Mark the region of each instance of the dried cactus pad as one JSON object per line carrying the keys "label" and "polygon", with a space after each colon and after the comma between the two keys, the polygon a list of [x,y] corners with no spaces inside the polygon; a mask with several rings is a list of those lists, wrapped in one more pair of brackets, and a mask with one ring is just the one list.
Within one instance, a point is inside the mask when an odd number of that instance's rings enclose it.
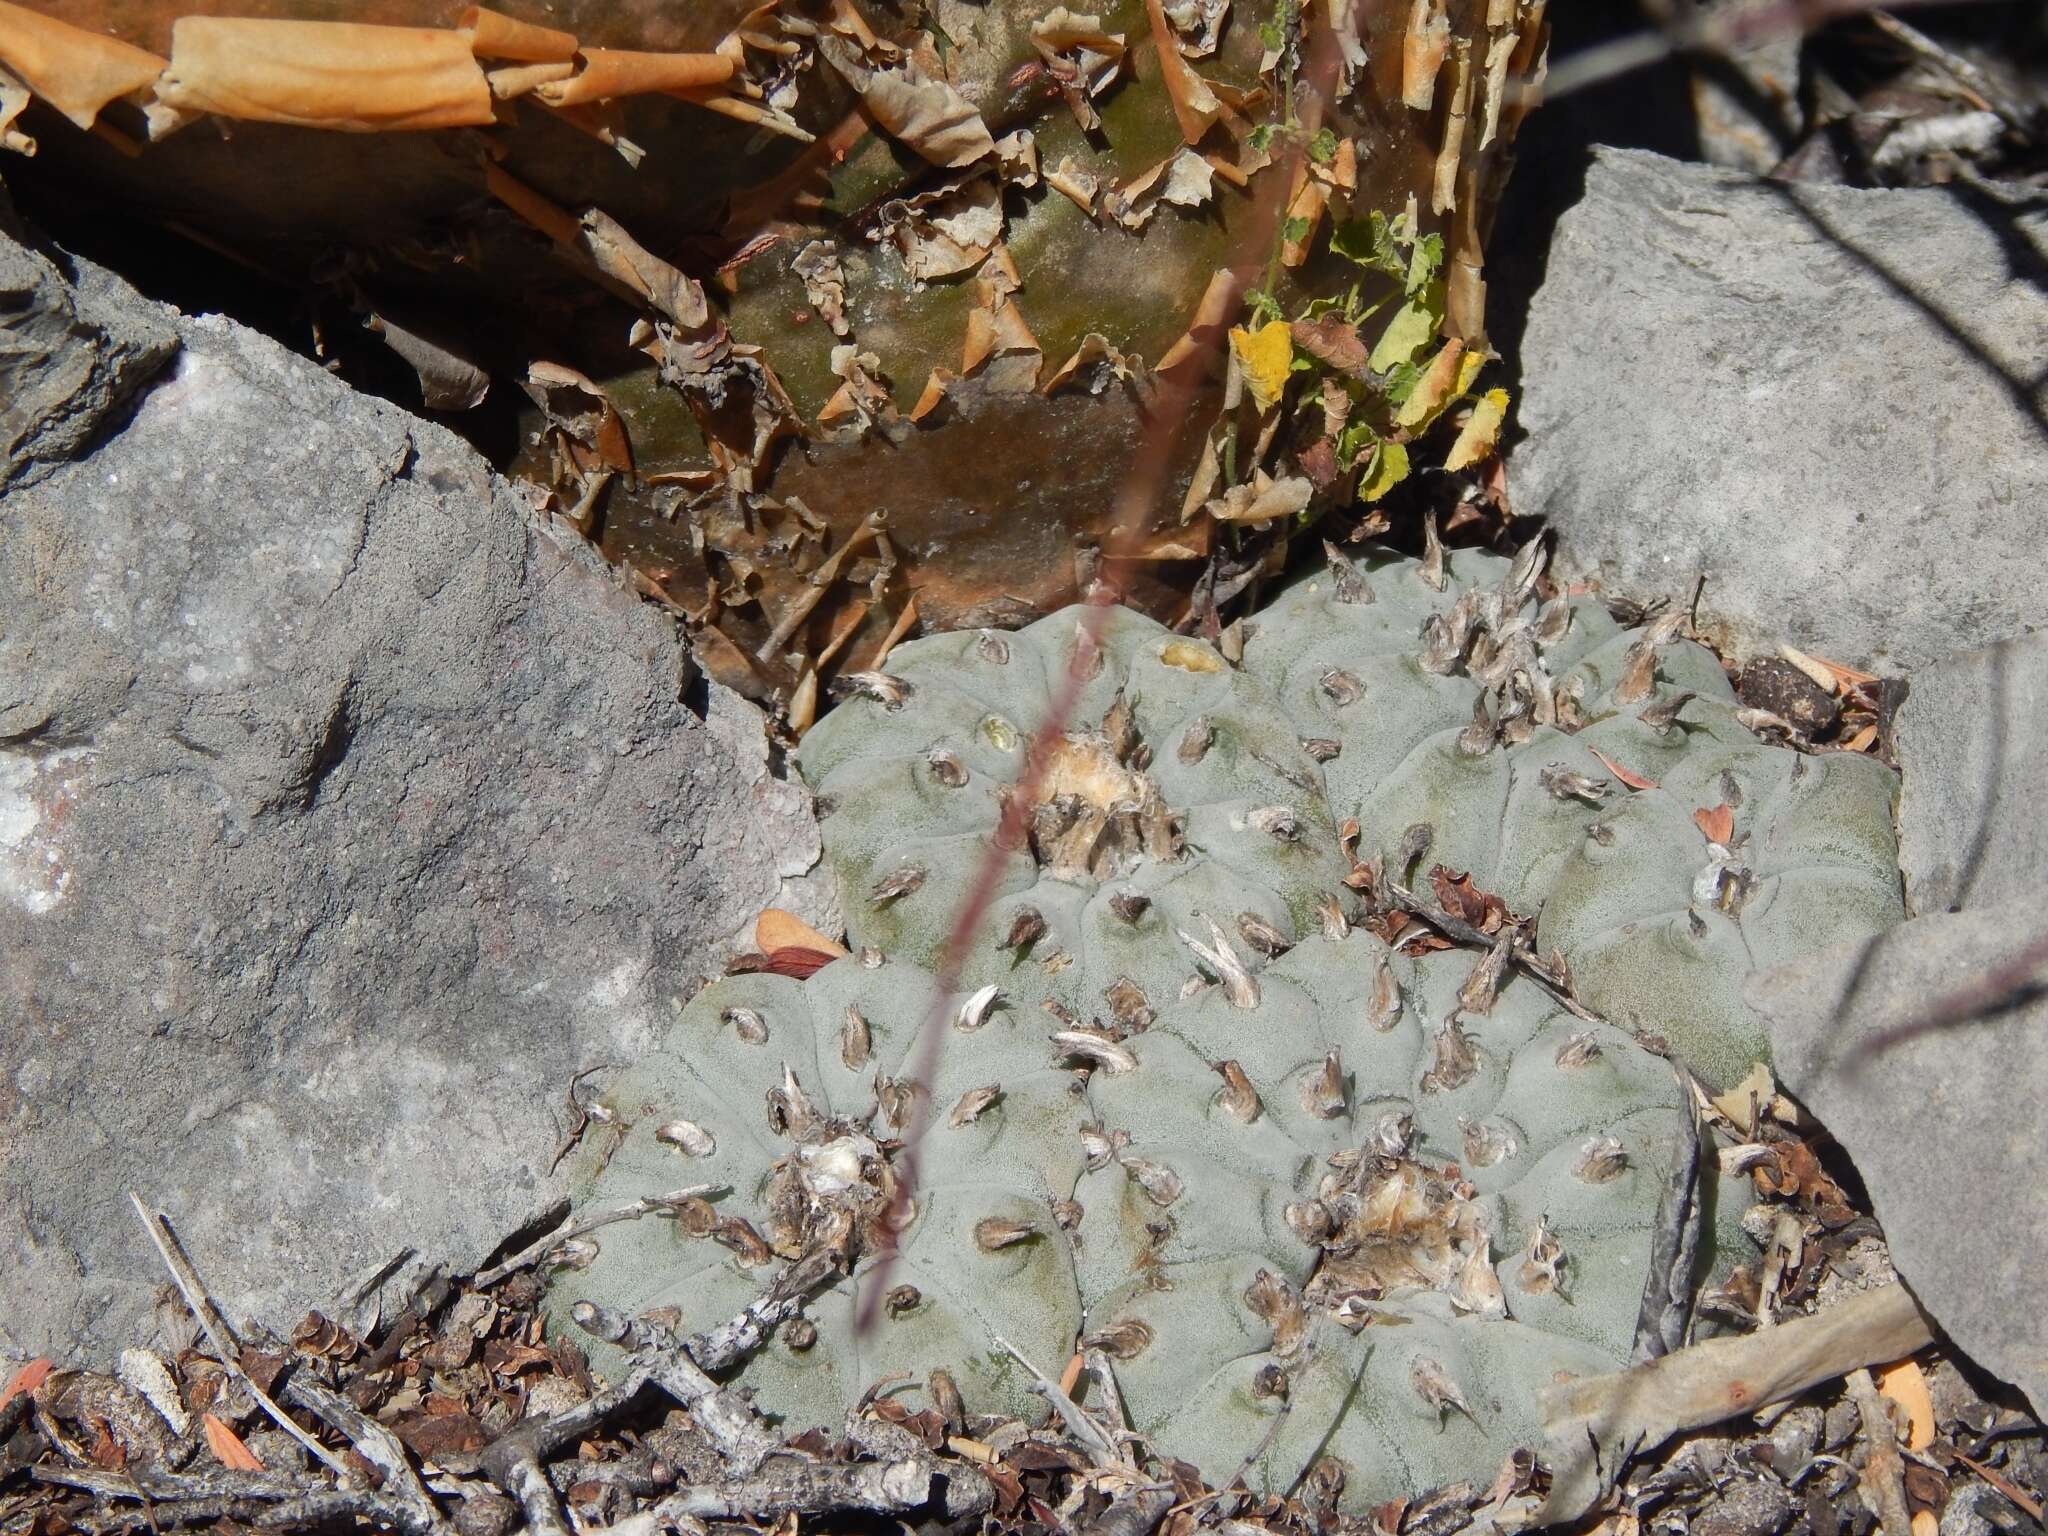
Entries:
{"label": "dried cactus pad", "polygon": [[1213,648],[1121,608],[1108,610],[1098,646],[1076,661],[1082,609],[1074,606],[1012,634],[958,632],[909,643],[804,738],[798,763],[819,796],[826,855],[836,874],[853,944],[934,966],[984,861],[994,850],[1005,798],[1021,777],[1033,731],[1050,715],[1070,665],[1085,675],[1069,729],[1053,747],[1020,846],[1001,851],[998,896],[963,975],[969,985],[993,982],[1019,1002],[1052,997],[1083,1013],[1111,1007],[1122,1017],[1164,1006],[1198,965],[1194,945],[1226,949],[1248,969],[1316,924],[1318,900],[1337,888],[1344,870],[1317,765],[1266,691],[1229,666]]}
{"label": "dried cactus pad", "polygon": [[[589,1137],[577,1183],[584,1214],[693,1183],[729,1189],[679,1214],[600,1228],[594,1260],[557,1276],[548,1304],[560,1327],[577,1299],[628,1310],[675,1307],[685,1330],[713,1327],[739,1311],[788,1259],[823,1241],[844,1241],[856,1272],[809,1308],[816,1339],[799,1350],[787,1325],[741,1372],[762,1406],[796,1425],[833,1422],[881,1375],[947,1368],[972,1412],[1042,1412],[994,1340],[998,1334],[1053,1374],[1078,1342],[1110,1356],[1135,1429],[1220,1478],[1261,1445],[1253,1482],[1278,1490],[1324,1454],[1344,1462],[1351,1507],[1452,1479],[1489,1477],[1514,1446],[1540,1444],[1536,1393],[1559,1373],[1613,1369],[1630,1352],[1661,1199],[1691,1125],[1672,1071],[1617,1030],[1570,1019],[1527,981],[1475,979],[1473,954],[1397,955],[1362,930],[1335,939],[1318,931],[1242,987],[1211,986],[1140,1029],[1079,1034],[1038,1008],[946,1009],[916,1204],[886,1282],[877,1277],[875,1212],[904,1165],[894,1132],[931,978],[911,965],[840,960],[805,982],[755,975],[717,982],[685,1009],[660,1049],[605,1090],[624,1137]],[[894,1295],[865,1339],[853,1327],[862,1290],[886,1284]]]}
{"label": "dried cactus pad", "polygon": [[1533,548],[1514,562],[1464,550],[1448,557],[1438,591],[1428,565],[1382,552],[1346,559],[1297,582],[1258,618],[1244,655],[1245,671],[1273,688],[1300,732],[1339,748],[1323,766],[1333,815],[1359,819],[1362,857],[1380,856],[1393,878],[1422,880],[1435,864],[1466,874],[1521,913],[1540,913],[1538,944],[1561,949],[1587,1005],[1620,1024],[1665,1035],[1693,1069],[1723,1088],[1768,1051],[1765,1030],[1741,998],[1748,973],[1838,941],[1872,936],[1903,919],[1893,816],[1896,776],[1874,760],[1851,754],[1809,756],[1763,742],[1738,720],[1738,703],[1717,660],[1701,646],[1674,638],[1680,615],[1625,633],[1589,599],[1535,600],[1541,555]]}

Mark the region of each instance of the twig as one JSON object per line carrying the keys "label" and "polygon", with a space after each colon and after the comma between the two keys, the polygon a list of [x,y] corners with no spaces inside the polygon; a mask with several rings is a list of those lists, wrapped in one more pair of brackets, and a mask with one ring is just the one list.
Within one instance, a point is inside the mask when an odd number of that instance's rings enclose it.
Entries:
{"label": "twig", "polygon": [[384,1475],[383,1490],[402,1507],[403,1517],[392,1521],[410,1536],[437,1536],[449,1528],[417,1475],[400,1440],[390,1430],[361,1413],[351,1402],[296,1368],[285,1379],[283,1395],[348,1438],[362,1456]]}
{"label": "twig", "polygon": [[1850,1371],[1846,1377],[1849,1392],[1857,1407],[1869,1449],[1861,1475],[1861,1485],[1866,1498],[1879,1521],[1883,1536],[1911,1536],[1911,1519],[1905,1501],[1902,1460],[1899,1454],[1895,1430],[1867,1366]]}
{"label": "twig", "polygon": [[723,1187],[715,1184],[701,1184],[683,1187],[658,1196],[648,1197],[586,1219],[580,1223],[548,1233],[512,1257],[475,1275],[472,1282],[479,1288],[487,1287],[537,1262],[555,1247],[612,1224],[652,1214],[673,1215],[677,1204],[686,1199],[709,1194]]}
{"label": "twig", "polygon": [[[1427,903],[1393,878],[1384,878],[1377,883],[1390,899],[1393,909],[1415,918],[1453,940],[1491,949],[1497,937]],[[1567,1012],[1586,1022],[1604,1022],[1575,998],[1568,979],[1540,958],[1525,939],[1518,938],[1510,952],[1511,962],[1542,986]]]}
{"label": "twig", "polygon": [[206,1334],[223,1368],[242,1384],[268,1416],[348,1485],[358,1480],[343,1461],[290,1418],[278,1404],[250,1378],[239,1362],[239,1351],[229,1347],[232,1332],[216,1312],[197,1273],[157,1214],[149,1211],[133,1189],[128,1195],[185,1301]]}
{"label": "twig", "polygon": [[167,1524],[183,1525],[224,1518],[271,1528],[307,1528],[330,1525],[343,1517],[404,1530],[412,1528],[401,1502],[365,1488],[317,1489],[286,1479],[228,1471],[191,1473],[174,1476],[143,1471],[106,1472],[94,1468],[32,1467],[29,1475],[38,1482],[75,1488],[103,1499],[131,1499],[147,1506],[141,1515],[153,1526]]}
{"label": "twig", "polygon": [[1943,47],[1918,29],[1882,10],[1873,9],[1869,17],[1871,23],[1906,49],[1929,63],[1976,99],[1976,104],[1995,114],[2015,133],[2024,133],[2027,124],[1973,62]]}
{"label": "twig", "polygon": [[1120,1467],[1125,1462],[1114,1441],[1093,1418],[1053,1381],[1028,1360],[1016,1347],[999,1335],[990,1334],[994,1343],[1013,1358],[1033,1377],[1032,1391],[1046,1399],[1071,1435],[1080,1443],[1098,1467]]}
{"label": "twig", "polygon": [[683,1518],[745,1520],[767,1515],[816,1514],[850,1510],[902,1512],[918,1508],[930,1500],[932,1474],[916,1460],[846,1466],[816,1463],[785,1456],[751,1479],[686,1487],[670,1494],[649,1508],[612,1525],[605,1536],[653,1536]]}
{"label": "twig", "polygon": [[1546,1429],[1552,1448],[1553,1488],[1537,1517],[1543,1525],[1576,1519],[1611,1484],[1631,1456],[1658,1445],[1674,1434],[1746,1414],[1860,1367],[1904,1358],[1932,1341],[1932,1330],[1904,1286],[1893,1283],[1811,1316],[1789,1319],[1765,1332],[1695,1344],[1638,1367],[1545,1389],[1541,1395]]}
{"label": "twig", "polygon": [[1955,1459],[1976,1473],[1998,1492],[2038,1524],[2045,1518],[2042,1504],[2009,1479],[1992,1467],[1958,1451],[1955,1454]]}
{"label": "twig", "polygon": [[[1829,21],[1874,9],[1878,0],[1781,0],[1757,7],[1686,8],[1686,13],[1668,20],[1658,29],[1632,33],[1582,50],[1552,64],[1542,88],[1543,101],[1553,101],[1681,53],[1698,53],[1727,58],[1779,33],[1809,33]],[[1919,0],[1920,4],[1963,3],[1959,0]]]}
{"label": "twig", "polygon": [[742,1476],[750,1475],[769,1457],[782,1449],[779,1441],[767,1431],[751,1408],[738,1396],[719,1387],[692,1358],[684,1341],[664,1326],[645,1317],[634,1317],[588,1302],[578,1302],[571,1310],[572,1319],[588,1333],[631,1354],[633,1374],[658,1386],[689,1411],[699,1430]]}
{"label": "twig", "polygon": [[1861,1063],[1914,1038],[1968,1022],[1998,1010],[2024,994],[2036,981],[2036,974],[2048,960],[2048,930],[2029,941],[2016,954],[1989,969],[1970,982],[1937,998],[1917,1017],[1877,1033],[1865,1042],[1858,1058],[1848,1065],[1851,1073],[1861,1070]]}
{"label": "twig", "polygon": [[816,1291],[836,1279],[842,1269],[837,1255],[827,1252],[811,1253],[787,1267],[766,1290],[731,1320],[691,1336],[684,1347],[692,1359],[707,1372],[725,1369],[759,1348],[769,1333],[782,1322],[797,1314]]}

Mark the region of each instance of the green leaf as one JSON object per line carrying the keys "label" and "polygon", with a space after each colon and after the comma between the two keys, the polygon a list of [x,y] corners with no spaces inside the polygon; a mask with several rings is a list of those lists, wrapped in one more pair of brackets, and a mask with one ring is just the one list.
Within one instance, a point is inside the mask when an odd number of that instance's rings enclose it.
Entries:
{"label": "green leaf", "polygon": [[1319,130],[1309,142],[1306,147],[1309,157],[1317,164],[1329,164],[1334,158],[1337,151],[1338,140],[1333,130],[1326,126]]}
{"label": "green leaf", "polygon": [[1277,23],[1269,21],[1259,25],[1258,35],[1266,50],[1273,53],[1280,52],[1284,44],[1284,33]]}
{"label": "green leaf", "polygon": [[1274,297],[1263,289],[1254,289],[1247,294],[1246,302],[1250,318],[1257,322],[1268,323],[1285,319],[1285,312]]}
{"label": "green leaf", "polygon": [[1260,123],[1254,127],[1248,137],[1249,146],[1256,152],[1265,152],[1270,146],[1278,130],[1278,125],[1273,123]]}
{"label": "green leaf", "polygon": [[1377,449],[1380,439],[1371,425],[1363,421],[1352,421],[1343,428],[1337,440],[1337,456],[1340,464],[1355,465],[1368,458]]}
{"label": "green leaf", "polygon": [[1333,252],[1369,270],[1380,272],[1398,281],[1405,281],[1407,268],[1396,249],[1391,226],[1383,214],[1375,211],[1362,220],[1347,220],[1337,224],[1332,232],[1331,247]]}
{"label": "green leaf", "polygon": [[1297,244],[1306,239],[1310,231],[1311,226],[1309,218],[1297,216],[1286,219],[1283,224],[1282,231],[1283,243]]}
{"label": "green leaf", "polygon": [[1383,441],[1360,484],[1358,493],[1360,501],[1371,502],[1381,498],[1408,475],[1410,466],[1406,447],[1398,442]]}
{"label": "green leaf", "polygon": [[1389,402],[1398,405],[1406,401],[1412,394],[1423,376],[1423,370],[1412,363],[1402,362],[1387,371],[1387,380],[1384,390],[1385,396]]}
{"label": "green leaf", "polygon": [[1443,288],[1441,283],[1432,281],[1419,292],[1411,295],[1393,315],[1369,356],[1367,366],[1375,372],[1386,373],[1401,364],[1417,362],[1421,353],[1433,344],[1443,313]]}
{"label": "green leaf", "polygon": [[1405,277],[1405,287],[1411,295],[1421,290],[1440,270],[1443,257],[1443,237],[1439,234],[1430,234],[1414,244]]}

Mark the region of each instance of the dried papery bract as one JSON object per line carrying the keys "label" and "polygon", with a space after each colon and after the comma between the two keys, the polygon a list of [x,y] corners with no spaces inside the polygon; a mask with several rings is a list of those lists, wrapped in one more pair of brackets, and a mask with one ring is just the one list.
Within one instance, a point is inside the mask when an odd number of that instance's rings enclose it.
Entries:
{"label": "dried papery bract", "polygon": [[954,1028],[964,1031],[973,1031],[981,1028],[988,1020],[990,1014],[1000,1001],[1002,994],[995,984],[991,983],[982,987],[962,1002],[955,1015]]}
{"label": "dried papery bract", "polygon": [[1418,1397],[1441,1418],[1450,1411],[1458,1412],[1478,1423],[1477,1419],[1459,1387],[1451,1379],[1440,1364],[1427,1356],[1417,1355],[1410,1366],[1410,1385]]}
{"label": "dried papery bract", "polygon": [[1102,1032],[1085,1029],[1056,1031],[1049,1037],[1062,1054],[1081,1058],[1095,1066],[1115,1074],[1133,1071],[1137,1066],[1137,1059],[1130,1051]]}
{"label": "dried papery bract", "polygon": [[1303,1107],[1312,1115],[1325,1120],[1336,1119],[1345,1113],[1347,1106],[1346,1084],[1339,1053],[1333,1050],[1326,1055],[1319,1069],[1303,1080],[1300,1095]]}
{"label": "dried papery bract", "polygon": [[1243,1124],[1249,1124],[1257,1118],[1262,1106],[1256,1090],[1240,1064],[1234,1060],[1225,1060],[1215,1064],[1214,1070],[1222,1077],[1224,1086],[1218,1095],[1218,1103],[1231,1118]]}
{"label": "dried papery bract", "polygon": [[995,1252],[1027,1241],[1039,1235],[1040,1229],[1036,1223],[1005,1218],[992,1217],[983,1219],[976,1224],[974,1231],[976,1245],[984,1252]]}
{"label": "dried papery bract", "polygon": [[1400,984],[1386,956],[1382,955],[1375,962],[1366,1020],[1368,1027],[1376,1032],[1383,1033],[1393,1029],[1403,1014],[1403,999]]}
{"label": "dried papery bract", "polygon": [[867,1020],[857,1007],[849,1004],[843,1012],[839,1037],[839,1052],[842,1063],[850,1070],[857,1071],[866,1065],[872,1053],[872,1032]]}
{"label": "dried papery bract", "polygon": [[1433,1037],[1433,1057],[1430,1067],[1420,1080],[1423,1092],[1447,1092],[1462,1087],[1477,1072],[1478,1056],[1470,1037],[1461,1028],[1456,1017],[1451,1015],[1440,1023]]}
{"label": "dried papery bract", "polygon": [[1618,1177],[1628,1166],[1627,1154],[1620,1139],[1610,1134],[1603,1134],[1591,1138],[1582,1146],[1572,1166],[1573,1175],[1583,1182],[1593,1184],[1605,1183]]}
{"label": "dried papery bract", "polygon": [[1261,1001],[1258,983],[1245,966],[1214,919],[1204,918],[1213,943],[1206,945],[1182,931],[1178,936],[1221,984],[1232,1005],[1241,1009],[1256,1009]]}
{"label": "dried papery bract", "polygon": [[1001,1098],[1000,1084],[991,1083],[970,1090],[963,1094],[948,1114],[948,1124],[955,1128],[971,1124],[992,1108]]}
{"label": "dried papery bract", "polygon": [[711,1157],[716,1150],[716,1140],[711,1133],[692,1121],[678,1118],[664,1122],[655,1132],[656,1140],[688,1156],[699,1158]]}
{"label": "dried papery bract", "polygon": [[1531,1235],[1517,1274],[1517,1283],[1522,1290],[1531,1294],[1554,1294],[1562,1299],[1569,1300],[1562,1274],[1565,1257],[1559,1238],[1549,1226],[1547,1217],[1540,1217],[1537,1226]]}
{"label": "dried papery bract", "polygon": [[1028,950],[1045,936],[1047,925],[1044,915],[1037,908],[1026,906],[1018,909],[1000,943],[1001,948],[1020,951]]}

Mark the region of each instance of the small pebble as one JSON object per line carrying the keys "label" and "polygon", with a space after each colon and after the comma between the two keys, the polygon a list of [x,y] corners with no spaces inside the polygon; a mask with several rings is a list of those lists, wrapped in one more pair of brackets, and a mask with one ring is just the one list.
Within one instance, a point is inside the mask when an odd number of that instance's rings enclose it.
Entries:
{"label": "small pebble", "polygon": [[1737,692],[1744,706],[1768,710],[1789,722],[1808,736],[1820,736],[1832,728],[1840,714],[1838,701],[1793,664],[1775,656],[1754,659],[1741,673],[1737,682]]}

